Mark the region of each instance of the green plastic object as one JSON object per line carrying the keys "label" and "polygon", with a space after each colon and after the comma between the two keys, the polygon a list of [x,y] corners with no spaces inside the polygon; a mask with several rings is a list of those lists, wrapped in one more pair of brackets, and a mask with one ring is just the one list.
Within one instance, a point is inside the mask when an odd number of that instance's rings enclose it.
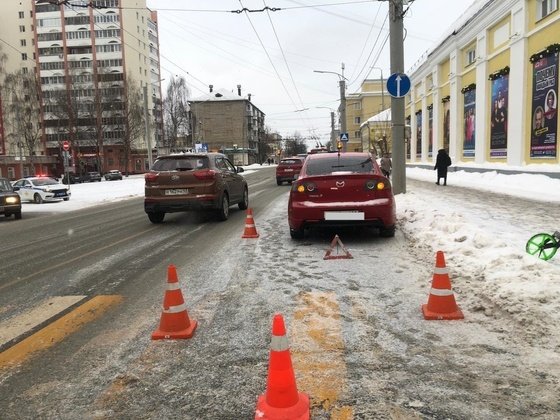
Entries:
{"label": "green plastic object", "polygon": [[526,245],[526,252],[531,255],[535,255],[539,258],[546,261],[551,259],[555,255],[557,251],[560,246],[560,243],[556,236],[544,233],[540,233],[535,235],[529,239]]}

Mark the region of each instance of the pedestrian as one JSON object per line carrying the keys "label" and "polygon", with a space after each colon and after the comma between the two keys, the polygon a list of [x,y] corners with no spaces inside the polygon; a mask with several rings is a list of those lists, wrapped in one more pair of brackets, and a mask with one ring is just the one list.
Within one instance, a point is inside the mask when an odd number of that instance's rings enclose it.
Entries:
{"label": "pedestrian", "polygon": [[437,179],[436,184],[440,186],[440,180],[442,177],[444,182],[443,185],[447,185],[447,177],[448,167],[452,164],[451,159],[447,153],[445,149],[439,149],[434,170],[438,169],[437,170]]}
{"label": "pedestrian", "polygon": [[392,163],[390,158],[388,154],[386,152],[381,159],[380,162],[381,171],[385,177],[389,177],[391,173],[392,169]]}

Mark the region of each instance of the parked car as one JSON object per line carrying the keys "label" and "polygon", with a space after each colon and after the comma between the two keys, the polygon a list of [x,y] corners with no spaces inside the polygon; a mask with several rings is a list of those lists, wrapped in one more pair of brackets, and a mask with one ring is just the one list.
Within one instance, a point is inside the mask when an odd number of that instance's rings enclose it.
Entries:
{"label": "parked car", "polygon": [[69,174],[64,174],[61,178],[61,182],[68,185],[68,179],[71,185],[72,184],[81,183],[82,181],[81,177],[73,173],[67,173]]}
{"label": "parked car", "polygon": [[104,174],[104,176],[105,180],[109,181],[110,180],[122,180],[122,173],[118,170],[111,170]]}
{"label": "parked car", "polygon": [[40,204],[46,201],[56,201],[61,200],[68,201],[71,194],[68,187],[49,177],[28,177],[16,181],[13,185],[14,189],[19,195],[22,201],[32,201],[38,204]]}
{"label": "parked car", "polygon": [[297,180],[292,183],[288,205],[288,220],[291,238],[300,239],[304,237],[305,229],[315,226],[371,226],[379,229],[380,236],[387,237],[395,236],[396,214],[395,202],[390,182],[382,173],[375,159],[370,153],[350,152],[346,153],[324,153],[312,154],[307,157]]}
{"label": "parked car", "polygon": [[248,209],[248,186],[246,180],[239,173],[244,171],[242,167],[235,167],[231,161],[224,155],[220,153],[185,153],[175,155],[159,156],[155,161],[150,171],[145,174],[145,194],[144,207],[149,219],[153,223],[161,223],[166,213],[189,211],[213,211],[219,220],[224,221],[229,217],[229,206],[237,204],[240,210]]}
{"label": "parked car", "polygon": [[15,192],[10,181],[6,178],[0,177],[0,214],[4,214],[5,217],[15,216],[15,219],[22,219],[22,209],[20,196]]}
{"label": "parked car", "polygon": [[297,178],[302,167],[305,159],[301,157],[291,157],[287,158],[281,159],[276,169],[276,179],[277,185],[282,185],[283,181],[284,182],[292,183],[293,180]]}
{"label": "parked car", "polygon": [[98,172],[93,172],[87,172],[81,177],[81,181],[84,182],[101,182],[102,178],[100,173]]}

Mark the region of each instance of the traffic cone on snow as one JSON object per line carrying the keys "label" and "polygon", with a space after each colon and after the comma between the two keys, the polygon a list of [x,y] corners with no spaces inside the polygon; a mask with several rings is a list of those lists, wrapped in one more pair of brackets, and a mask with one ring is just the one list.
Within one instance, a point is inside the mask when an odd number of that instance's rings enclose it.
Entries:
{"label": "traffic cone on snow", "polygon": [[244,232],[242,236],[242,238],[256,238],[260,237],[256,229],[255,223],[253,217],[252,209],[248,208],[250,209],[247,209],[247,214],[245,227]]}
{"label": "traffic cone on snow", "polygon": [[168,265],[168,272],[167,289],[165,292],[163,307],[159,328],[152,333],[152,340],[163,339],[186,339],[192,337],[197,326],[197,321],[188,319],[189,318],[178,280],[176,269],[175,265]]}
{"label": "traffic cone on snow", "polygon": [[273,420],[287,419],[294,420],[310,419],[309,398],[305,393],[298,393],[293,369],[291,359],[284,321],[282,315],[276,314],[273,319],[272,336],[267,384],[267,388],[265,394],[260,395],[258,399],[255,415],[256,420],[268,419]]}
{"label": "traffic cone on snow", "polygon": [[444,255],[442,251],[438,251],[436,255],[436,263],[433,276],[432,286],[427,304],[422,306],[423,315],[426,320],[450,320],[463,319],[464,315],[457,305],[455,301],[454,295],[452,290],[448,272],[445,263]]}

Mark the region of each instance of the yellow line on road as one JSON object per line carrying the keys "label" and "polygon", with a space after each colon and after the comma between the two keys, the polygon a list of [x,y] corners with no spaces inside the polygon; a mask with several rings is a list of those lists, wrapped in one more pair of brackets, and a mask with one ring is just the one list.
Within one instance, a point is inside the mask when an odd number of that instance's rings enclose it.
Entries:
{"label": "yellow line on road", "polygon": [[15,366],[23,362],[38,352],[45,350],[64,340],[67,336],[83,327],[86,324],[98,318],[111,307],[122,301],[124,297],[117,295],[110,295],[106,296],[97,296],[93,298],[34,334],[8,349],[0,354],[0,370]]}
{"label": "yellow line on road", "polygon": [[298,298],[298,306],[294,313],[293,320],[288,328],[292,342],[291,352],[293,356],[293,363],[299,391],[310,394],[311,406],[320,406],[329,413],[332,420],[349,420],[353,418],[353,411],[351,406],[338,406],[339,397],[346,391],[347,381],[347,372],[344,357],[344,343],[342,337],[342,328],[340,320],[340,309],[334,293],[301,293]]}
{"label": "yellow line on road", "polygon": [[58,264],[46,266],[45,268],[29,275],[25,277],[18,278],[0,286],[0,290],[4,290],[3,289],[17,283],[28,279],[43,273],[69,264],[85,257],[90,256],[104,250],[149,232],[159,227],[155,226],[153,227],[138,233],[119,240],[106,245],[95,249],[91,251],[69,259],[64,260]]}

